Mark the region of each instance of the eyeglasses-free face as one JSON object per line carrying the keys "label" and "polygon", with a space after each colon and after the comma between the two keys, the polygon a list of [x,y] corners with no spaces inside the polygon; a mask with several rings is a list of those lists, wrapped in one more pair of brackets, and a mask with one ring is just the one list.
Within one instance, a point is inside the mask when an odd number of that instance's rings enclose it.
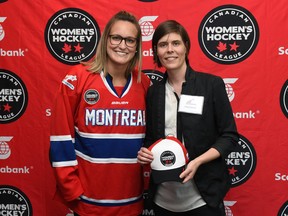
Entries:
{"label": "eyeglasses-free face", "polygon": [[133,48],[137,45],[137,38],[130,37],[126,37],[126,38],[116,34],[114,35],[109,35],[110,41],[111,44],[113,45],[117,45],[122,44],[120,43],[124,40],[125,41],[125,45],[128,47]]}

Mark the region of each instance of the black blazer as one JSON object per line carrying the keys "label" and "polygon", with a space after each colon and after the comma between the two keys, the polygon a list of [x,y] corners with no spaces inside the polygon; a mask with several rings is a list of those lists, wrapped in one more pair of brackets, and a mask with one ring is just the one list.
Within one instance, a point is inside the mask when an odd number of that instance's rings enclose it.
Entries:
{"label": "black blazer", "polygon": [[[222,157],[200,166],[194,177],[194,180],[201,195],[208,205],[212,207],[216,207],[222,204],[224,197],[230,188],[231,182],[226,164],[224,160],[236,146],[239,138],[230,103],[225,89],[225,85],[221,77],[210,74],[194,71],[188,65],[185,77],[186,81],[182,86],[182,90],[181,94],[199,96],[204,96],[203,110],[202,115],[178,112],[177,117],[177,128],[181,126],[185,144],[191,160],[202,154],[212,147],[218,150]],[[148,147],[160,138],[164,138],[165,122],[165,85],[167,78],[167,73],[165,73],[163,80],[158,83],[153,84],[148,90],[147,95],[147,121],[146,136],[144,146]],[[150,195],[149,197],[153,199],[157,186],[152,181],[150,177]]]}

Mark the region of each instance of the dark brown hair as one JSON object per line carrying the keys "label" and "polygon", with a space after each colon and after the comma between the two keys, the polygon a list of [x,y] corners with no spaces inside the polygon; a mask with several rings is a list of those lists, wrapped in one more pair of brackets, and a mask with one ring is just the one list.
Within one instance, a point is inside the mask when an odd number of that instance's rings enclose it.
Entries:
{"label": "dark brown hair", "polygon": [[186,30],[181,24],[174,20],[168,20],[161,23],[157,26],[153,35],[152,42],[153,56],[153,60],[155,64],[157,64],[158,67],[162,67],[162,65],[157,55],[157,45],[159,40],[164,36],[170,33],[176,33],[180,35],[185,45],[187,51],[185,60],[188,65],[189,63],[188,56],[190,49],[190,39],[188,34]]}

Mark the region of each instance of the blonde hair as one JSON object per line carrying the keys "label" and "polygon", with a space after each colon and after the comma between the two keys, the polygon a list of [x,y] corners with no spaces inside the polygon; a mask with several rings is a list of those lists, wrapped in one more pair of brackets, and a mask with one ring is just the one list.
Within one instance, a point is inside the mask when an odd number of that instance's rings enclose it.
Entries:
{"label": "blonde hair", "polygon": [[131,72],[136,68],[138,71],[137,81],[139,82],[141,81],[142,61],[142,42],[141,29],[139,24],[138,21],[135,16],[130,13],[126,11],[121,11],[117,13],[108,21],[108,22],[104,29],[103,33],[99,41],[99,43],[97,47],[96,54],[92,61],[82,63],[85,65],[88,65],[88,71],[92,72],[93,73],[99,73],[103,70],[105,77],[108,73],[106,64],[107,60],[107,44],[111,29],[114,23],[121,20],[122,21],[127,21],[131,23],[136,27],[137,31],[137,44],[136,51],[135,55],[128,65],[125,72],[125,76],[128,77]]}

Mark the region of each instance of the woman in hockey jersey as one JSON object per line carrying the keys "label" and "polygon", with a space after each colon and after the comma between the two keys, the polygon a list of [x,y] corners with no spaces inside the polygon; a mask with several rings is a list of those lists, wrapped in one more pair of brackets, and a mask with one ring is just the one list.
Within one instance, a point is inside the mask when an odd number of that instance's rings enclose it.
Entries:
{"label": "woman in hockey jersey", "polygon": [[63,80],[56,98],[55,105],[52,116],[50,144],[50,156],[57,183],[56,197],[60,198],[76,215],[87,216],[132,216],[141,215],[143,207],[142,195],[143,185],[141,165],[137,161],[137,153],[142,145],[145,132],[145,103],[146,91],[150,84],[149,78],[141,72],[142,51],[141,40],[141,31],[137,20],[131,13],[121,11],[112,17],[105,27],[97,48],[95,58],[90,62],[73,67]]}

